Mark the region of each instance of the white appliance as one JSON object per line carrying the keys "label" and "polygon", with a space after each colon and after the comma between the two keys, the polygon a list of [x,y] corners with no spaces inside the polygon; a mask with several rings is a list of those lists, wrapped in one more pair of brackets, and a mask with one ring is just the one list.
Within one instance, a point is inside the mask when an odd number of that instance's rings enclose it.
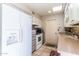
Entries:
{"label": "white appliance", "polygon": [[0,43],[1,47],[0,45],[0,51],[1,49],[0,53],[3,53],[0,55],[5,56],[31,56],[32,52],[32,17],[21,11],[11,6],[4,4],[2,4],[1,7],[0,11],[1,9],[0,13],[3,13],[1,14],[2,16],[2,20],[1,18],[2,23],[0,23],[1,24],[2,24],[1,28],[2,26],[2,33],[0,33],[2,36]]}
{"label": "white appliance", "polygon": [[[43,29],[37,25],[33,25],[33,29],[36,31],[34,33],[37,33],[35,35],[33,35],[34,37],[31,38],[34,40],[32,42],[33,42],[32,44],[33,46],[31,47],[36,50],[38,49],[42,46],[42,43],[43,43]],[[34,38],[35,37],[35,39]],[[34,43],[34,42],[36,42]],[[36,40],[36,41],[35,41]]]}
{"label": "white appliance", "polygon": [[36,50],[40,48],[42,45],[43,37],[43,33],[39,33],[41,34],[36,35]]}

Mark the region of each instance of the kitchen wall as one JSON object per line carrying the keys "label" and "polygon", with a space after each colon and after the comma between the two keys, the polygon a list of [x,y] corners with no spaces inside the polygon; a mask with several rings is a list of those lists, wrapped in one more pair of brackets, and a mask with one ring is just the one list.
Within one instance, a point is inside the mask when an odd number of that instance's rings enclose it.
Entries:
{"label": "kitchen wall", "polygon": [[[52,20],[56,19],[57,26],[56,24],[54,24],[50,25],[49,32],[50,30],[52,25],[55,25],[51,28],[53,28],[52,31],[53,34],[55,30],[54,29],[56,26],[58,30],[59,25],[61,27],[60,32],[64,32],[64,15],[62,14],[58,14],[56,15],[46,16],[42,17],[42,23],[45,34],[46,32],[46,23],[48,20],[51,21],[52,23],[54,22],[50,20]],[[49,37],[50,35],[45,35],[45,38],[44,39],[47,40],[46,37]],[[58,43],[56,41],[58,40],[54,40],[53,42],[56,42],[55,44],[56,44]],[[52,40],[51,42],[52,44]],[[52,36],[53,35],[51,35],[51,36]],[[53,38],[52,37],[52,39],[53,39]],[[49,41],[50,40],[48,40],[48,41]]]}
{"label": "kitchen wall", "polygon": [[[46,16],[42,17],[42,23],[44,31],[45,29],[45,21],[50,20],[56,19],[59,27],[60,25],[62,27],[61,31],[64,31],[64,15],[62,14],[58,14],[56,15]],[[51,25],[50,24],[50,26],[51,26]]]}

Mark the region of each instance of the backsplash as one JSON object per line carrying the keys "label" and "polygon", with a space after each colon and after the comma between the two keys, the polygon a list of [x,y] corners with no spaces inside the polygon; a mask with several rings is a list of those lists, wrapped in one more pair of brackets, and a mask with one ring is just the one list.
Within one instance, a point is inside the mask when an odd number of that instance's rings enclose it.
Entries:
{"label": "backsplash", "polygon": [[73,32],[71,27],[65,27],[65,34],[70,35],[72,35]]}
{"label": "backsplash", "polygon": [[73,31],[77,33],[79,33],[79,27],[73,27]]}
{"label": "backsplash", "polygon": [[79,27],[65,27],[65,31],[68,32],[72,32],[79,33]]}
{"label": "backsplash", "polygon": [[65,27],[65,31],[67,32],[71,32],[71,29],[73,29],[69,27]]}
{"label": "backsplash", "polygon": [[79,27],[66,27],[65,29],[65,33],[71,35],[76,35],[79,39]]}
{"label": "backsplash", "polygon": [[76,36],[77,35],[79,39],[79,27],[74,27],[73,30]]}

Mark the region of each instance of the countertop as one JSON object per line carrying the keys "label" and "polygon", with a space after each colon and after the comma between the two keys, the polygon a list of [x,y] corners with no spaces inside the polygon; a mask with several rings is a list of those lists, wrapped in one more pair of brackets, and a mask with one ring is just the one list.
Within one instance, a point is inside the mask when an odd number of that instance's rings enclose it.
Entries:
{"label": "countertop", "polygon": [[64,33],[59,33],[58,46],[58,50],[67,52],[75,54],[78,54],[79,56],[79,40],[76,40],[72,35],[68,35]]}

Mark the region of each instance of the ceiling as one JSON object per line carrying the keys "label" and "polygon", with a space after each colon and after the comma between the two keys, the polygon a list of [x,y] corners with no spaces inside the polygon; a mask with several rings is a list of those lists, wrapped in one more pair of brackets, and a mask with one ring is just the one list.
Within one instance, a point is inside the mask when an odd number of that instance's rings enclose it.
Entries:
{"label": "ceiling", "polygon": [[[28,3],[26,4],[25,4],[28,8],[35,12],[41,16],[44,16],[48,15],[57,14],[63,13],[65,7],[65,3]],[[63,8],[63,10],[59,12],[53,12],[52,9],[52,8],[56,6],[60,6],[61,4]],[[48,13],[49,10],[52,11],[52,13]]]}

